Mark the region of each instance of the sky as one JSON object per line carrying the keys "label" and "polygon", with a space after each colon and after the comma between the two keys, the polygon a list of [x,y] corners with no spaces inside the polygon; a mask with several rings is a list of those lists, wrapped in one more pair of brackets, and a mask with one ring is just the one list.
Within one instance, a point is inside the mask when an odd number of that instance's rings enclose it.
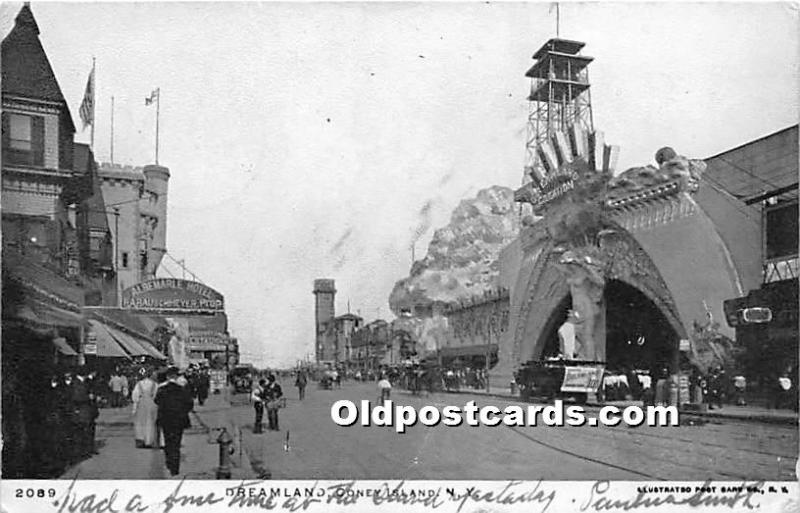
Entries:
{"label": "sky", "polygon": [[[143,101],[158,86],[161,91],[159,163],[170,168],[167,245],[169,253],[225,296],[230,332],[239,339],[242,359],[263,366],[290,365],[314,351],[314,278],[336,279],[336,315],[352,310],[368,320],[391,317],[387,300],[394,283],[409,273],[412,241],[421,259],[435,228],[446,225],[458,202],[493,184],[517,188],[522,180],[529,83],[523,74],[533,64],[532,54],[556,33],[556,10],[547,2],[526,3],[33,3],[31,7],[41,32],[40,37],[75,120],[94,56],[97,93],[95,151],[98,161],[110,161],[111,96],[115,96],[114,162],[141,166],[154,162],[155,110]],[[595,128],[604,132],[607,143],[621,146],[618,170],[651,163],[656,149],[668,145],[690,158],[705,158],[794,124],[798,121],[798,7],[790,3],[602,3],[560,3],[559,37],[587,42],[583,53],[595,58],[589,70]],[[22,3],[0,3],[0,29],[7,34]],[[89,129],[75,138],[89,143]]]}

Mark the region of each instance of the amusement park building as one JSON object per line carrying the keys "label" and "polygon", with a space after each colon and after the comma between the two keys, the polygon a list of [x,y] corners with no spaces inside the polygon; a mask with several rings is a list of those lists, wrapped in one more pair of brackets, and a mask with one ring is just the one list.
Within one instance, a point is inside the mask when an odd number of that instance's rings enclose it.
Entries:
{"label": "amusement park building", "polygon": [[[780,347],[784,365],[797,366],[797,207],[798,139],[797,125],[701,161],[687,160],[666,147],[656,155],[660,165],[634,168],[614,177],[610,148],[591,132],[560,138],[563,152],[572,156],[572,162],[561,162],[559,173],[568,185],[536,204],[538,218],[527,218],[517,240],[503,250],[500,259],[500,285],[510,290],[509,325],[501,338],[491,380],[505,386],[519,364],[558,352],[558,330],[571,310],[578,313],[584,360],[606,361],[610,367],[669,368],[674,372],[726,363],[725,349],[745,350],[730,343],[736,336],[733,327],[744,327],[742,312],[749,304],[786,311],[785,304],[794,305],[795,317],[775,317],[772,344]],[[723,310],[724,301],[734,298],[746,298],[738,303]],[[587,141],[588,145],[570,147],[569,141]],[[764,300],[766,290],[783,289]]]}

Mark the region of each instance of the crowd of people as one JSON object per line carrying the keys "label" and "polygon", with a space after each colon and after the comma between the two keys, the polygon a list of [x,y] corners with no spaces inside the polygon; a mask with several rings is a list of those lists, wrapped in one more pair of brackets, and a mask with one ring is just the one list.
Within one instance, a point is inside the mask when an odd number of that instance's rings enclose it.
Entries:
{"label": "crowd of people", "polygon": [[[797,409],[797,385],[790,369],[759,381],[748,388],[748,380],[744,375],[737,373],[730,377],[722,365],[707,368],[705,372],[695,367],[689,377],[689,393],[688,402],[707,405],[710,410],[721,409],[726,405],[745,406],[749,404],[775,409],[784,408]],[[606,401],[640,400],[647,404],[668,404],[671,386],[677,385],[666,368],[650,371],[605,372],[600,392],[601,398]]]}
{"label": "crowd of people", "polygon": [[12,478],[17,477],[51,478],[57,476],[68,466],[96,453],[94,441],[95,422],[99,414],[98,394],[99,380],[95,371],[82,367],[54,368],[47,374],[30,373],[16,376],[4,382],[3,391],[3,428],[4,438],[3,457],[4,477]]}
{"label": "crowd of people", "polygon": [[[797,368],[788,367],[784,370],[762,378],[751,385],[746,377],[741,374],[736,374],[731,378],[727,373],[722,365],[708,368],[707,372],[702,373],[697,370],[692,374],[691,383],[693,391],[692,396],[696,401],[708,404],[708,409],[720,409],[726,404],[745,406],[750,402],[759,402],[768,408],[775,409],[798,409]],[[750,397],[758,398],[754,401]],[[757,389],[754,394],[752,389]]]}
{"label": "crowd of people", "polygon": [[[98,453],[95,434],[97,419],[102,408],[130,408],[134,424],[135,446],[141,448],[164,448],[168,453],[168,467],[178,473],[174,455],[176,444],[175,430],[169,419],[180,415],[182,424],[188,423],[188,413],[194,406],[196,400],[202,406],[209,396],[210,382],[208,369],[195,366],[182,372],[175,369],[168,369],[155,362],[121,365],[105,370],[86,366],[54,367],[44,376],[28,376],[24,383],[9,379],[4,394],[4,431],[14,440],[8,440],[4,449],[4,467],[18,477],[52,478],[62,474],[68,467]],[[178,415],[168,399],[162,408],[158,397],[171,381],[181,387],[180,394],[188,410]],[[15,404],[23,395],[22,388],[27,396],[37,397],[35,404]]]}

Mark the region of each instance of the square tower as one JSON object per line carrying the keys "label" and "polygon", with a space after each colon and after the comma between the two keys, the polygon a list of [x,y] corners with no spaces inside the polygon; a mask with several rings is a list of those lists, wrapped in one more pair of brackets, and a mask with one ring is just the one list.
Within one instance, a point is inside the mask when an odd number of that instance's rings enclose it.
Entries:
{"label": "square tower", "polygon": [[333,349],[326,347],[326,335],[329,325],[332,325],[335,317],[335,281],[332,279],[315,279],[313,292],[315,296],[315,317],[316,331],[315,329],[316,343],[315,352],[317,362],[325,360],[333,359]]}

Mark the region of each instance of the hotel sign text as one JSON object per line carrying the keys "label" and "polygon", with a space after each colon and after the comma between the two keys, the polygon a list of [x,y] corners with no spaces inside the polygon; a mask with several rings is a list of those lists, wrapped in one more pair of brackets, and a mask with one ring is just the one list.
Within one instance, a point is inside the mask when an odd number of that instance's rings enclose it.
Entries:
{"label": "hotel sign text", "polygon": [[193,281],[170,278],[160,278],[140,283],[124,290],[122,294],[122,308],[141,310],[160,311],[191,314],[196,313],[209,313],[224,312],[224,300],[222,294],[203,284]]}

